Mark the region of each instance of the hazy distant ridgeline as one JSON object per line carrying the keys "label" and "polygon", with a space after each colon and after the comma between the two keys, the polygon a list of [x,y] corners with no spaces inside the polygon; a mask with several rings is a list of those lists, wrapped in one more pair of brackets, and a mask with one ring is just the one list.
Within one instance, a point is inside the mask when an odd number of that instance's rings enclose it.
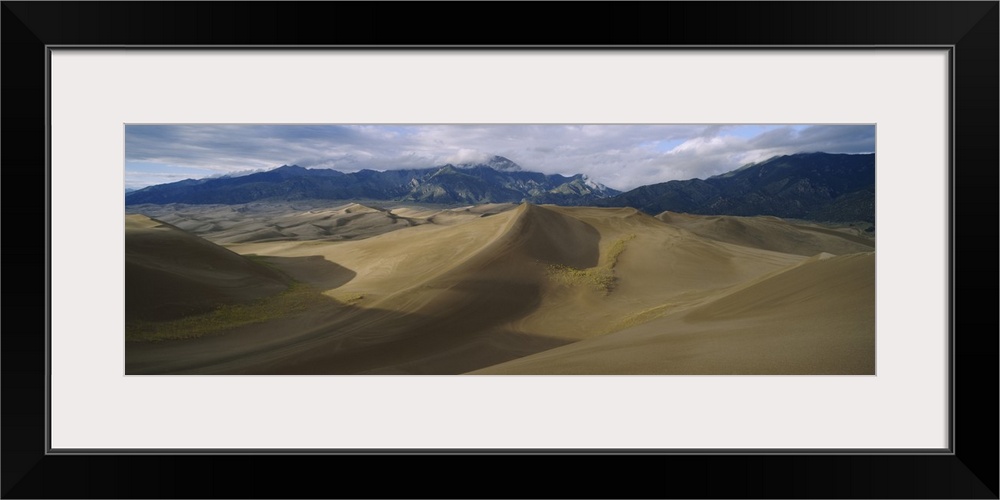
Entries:
{"label": "hazy distant ridgeline", "polygon": [[[772,217],[722,217],[663,213],[654,217],[631,208],[571,207],[503,204],[456,208],[425,206],[368,207],[356,204],[298,207],[287,204],[145,207],[160,210],[156,217],[206,238],[199,246],[226,245],[192,257],[241,254],[267,266],[247,268],[241,276],[219,275],[217,286],[245,281],[250,286],[265,277],[260,269],[277,270],[292,284],[284,293],[258,295],[258,302],[239,310],[251,320],[210,313],[193,322],[205,333],[199,338],[166,342],[126,342],[126,373],[339,374],[570,373],[679,373],[874,374],[875,365],[874,239],[855,228],[788,222]],[[145,258],[171,260],[170,253],[147,252]],[[201,237],[170,233],[181,242]],[[160,331],[177,332],[176,322]]]}

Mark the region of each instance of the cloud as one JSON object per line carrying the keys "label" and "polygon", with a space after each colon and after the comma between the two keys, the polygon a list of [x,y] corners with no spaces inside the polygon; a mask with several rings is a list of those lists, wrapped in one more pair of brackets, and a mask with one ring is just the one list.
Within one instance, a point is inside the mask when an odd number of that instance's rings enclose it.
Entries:
{"label": "cloud", "polygon": [[[182,168],[201,177],[250,170],[269,169],[288,163],[310,168],[331,168],[347,172],[368,169],[426,168],[447,163],[470,163],[498,154],[511,159],[529,171],[568,174],[583,173],[604,184],[622,190],[670,180],[708,177],[777,155],[815,151],[857,153],[875,151],[875,127],[850,125],[582,125],[195,125],[130,125],[126,127],[126,182],[130,187],[175,181]],[[170,166],[161,177],[137,165]]]}
{"label": "cloud", "polygon": [[461,164],[469,164],[482,163],[493,157],[490,153],[472,149],[461,148],[453,155],[443,158],[444,163]]}

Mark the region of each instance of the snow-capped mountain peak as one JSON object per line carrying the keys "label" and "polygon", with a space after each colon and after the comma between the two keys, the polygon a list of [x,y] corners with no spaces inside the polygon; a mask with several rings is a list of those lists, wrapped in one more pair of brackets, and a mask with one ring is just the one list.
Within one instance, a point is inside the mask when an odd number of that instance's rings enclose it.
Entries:
{"label": "snow-capped mountain peak", "polygon": [[585,173],[582,176],[583,183],[594,192],[600,193],[608,191],[608,187],[591,179]]}
{"label": "snow-capped mountain peak", "polygon": [[459,168],[471,168],[483,166],[489,167],[495,170],[503,172],[515,172],[523,170],[518,164],[507,158],[500,156],[493,156],[482,163],[466,163],[455,165]]}

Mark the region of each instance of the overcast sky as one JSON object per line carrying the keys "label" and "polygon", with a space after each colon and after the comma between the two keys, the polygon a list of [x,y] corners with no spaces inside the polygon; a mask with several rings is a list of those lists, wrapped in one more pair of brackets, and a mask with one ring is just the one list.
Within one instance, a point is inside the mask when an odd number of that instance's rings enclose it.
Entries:
{"label": "overcast sky", "polygon": [[448,163],[472,163],[493,155],[505,156],[526,170],[570,175],[580,173],[619,191],[675,179],[705,178],[777,155],[805,152],[864,153],[875,152],[875,125],[404,125],[127,125],[125,130],[126,188],[135,188],[181,180],[268,169],[291,163],[308,168],[328,168],[349,172],[365,169],[427,168]]}

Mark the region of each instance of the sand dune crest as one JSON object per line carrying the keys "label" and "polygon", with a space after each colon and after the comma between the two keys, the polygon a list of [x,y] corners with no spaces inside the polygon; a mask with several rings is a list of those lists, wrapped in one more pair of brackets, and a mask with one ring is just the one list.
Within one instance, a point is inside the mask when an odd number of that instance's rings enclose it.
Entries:
{"label": "sand dune crest", "polygon": [[[222,222],[202,213],[181,220],[219,229],[209,234],[228,240],[229,251],[173,227],[172,239],[210,250],[192,254],[189,272],[215,266],[264,262],[282,271],[280,278],[252,267],[240,270],[244,285],[244,294],[258,293],[286,276],[313,288],[325,301],[287,318],[234,328],[223,335],[169,344],[127,346],[127,369],[134,373],[361,373],[428,374],[487,373],[629,373],[633,374],[708,373],[874,373],[874,241],[832,229],[817,230],[769,217],[714,217],[667,213],[654,217],[630,208],[565,207],[527,204],[448,208],[397,207],[379,208],[355,204],[287,212],[271,217],[270,227],[234,222],[232,212],[220,211]],[[339,228],[340,239],[300,237],[238,243],[230,238],[269,228],[287,235],[323,220]],[[166,231],[146,217],[127,220],[130,232]],[[144,270],[171,263],[173,253],[148,253]],[[383,225],[390,219],[397,228],[382,232]],[[129,266],[144,258],[133,251]],[[253,262],[233,253],[256,255]],[[152,300],[140,293],[135,300]]]}

